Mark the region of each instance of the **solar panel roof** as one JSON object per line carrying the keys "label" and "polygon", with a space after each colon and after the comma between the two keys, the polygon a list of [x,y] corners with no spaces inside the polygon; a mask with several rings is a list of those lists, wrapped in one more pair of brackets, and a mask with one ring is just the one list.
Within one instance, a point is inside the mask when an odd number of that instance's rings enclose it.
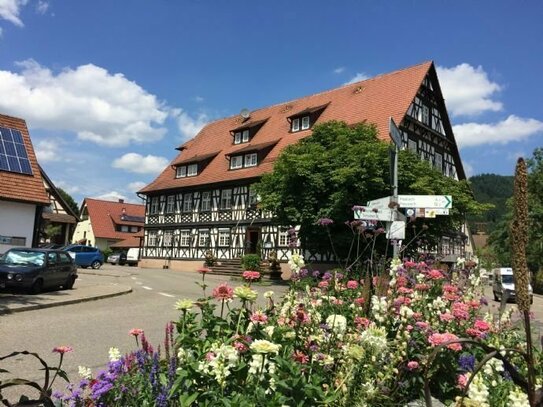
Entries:
{"label": "solar panel roof", "polygon": [[15,129],[0,127],[0,170],[24,174],[32,175],[32,171],[30,163],[21,133]]}

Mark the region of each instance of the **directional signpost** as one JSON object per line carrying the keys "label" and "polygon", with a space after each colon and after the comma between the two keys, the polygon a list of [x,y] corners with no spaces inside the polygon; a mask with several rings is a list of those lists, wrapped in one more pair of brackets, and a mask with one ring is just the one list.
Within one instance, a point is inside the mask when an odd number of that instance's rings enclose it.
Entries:
{"label": "directional signpost", "polygon": [[361,206],[354,210],[354,219],[366,220],[385,221],[391,222],[395,220],[395,215],[394,210],[388,208],[375,210],[371,208]]}
{"label": "directional signpost", "polygon": [[451,195],[399,195],[397,200],[399,207],[404,208],[431,208],[448,209],[452,207],[452,199]]}

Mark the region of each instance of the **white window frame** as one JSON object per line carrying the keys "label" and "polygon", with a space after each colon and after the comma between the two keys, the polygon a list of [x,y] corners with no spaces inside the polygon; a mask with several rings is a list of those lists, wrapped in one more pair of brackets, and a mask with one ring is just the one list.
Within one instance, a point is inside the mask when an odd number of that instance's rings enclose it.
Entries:
{"label": "white window frame", "polygon": [[172,247],[173,237],[173,232],[170,230],[165,230],[163,236],[163,247]]}
{"label": "white window frame", "polygon": [[421,108],[421,120],[423,124],[429,125],[430,123],[430,112],[429,107],[423,104]]}
{"label": "white window frame", "polygon": [[300,130],[300,119],[298,118],[296,118],[292,120],[291,129],[292,132],[296,132]]}
{"label": "white window frame", "polygon": [[303,116],[301,120],[301,130],[305,130],[310,128],[310,117],[308,116]]}
{"label": "white window frame", "polygon": [[147,245],[151,247],[155,247],[157,243],[157,232],[154,230],[150,230],[147,237]]}
{"label": "white window frame", "polygon": [[247,167],[252,167],[257,165],[257,153],[249,153],[251,154],[246,154],[244,158],[244,166]]}
{"label": "white window frame", "polygon": [[416,140],[411,140],[413,139],[408,138],[408,146],[407,146],[409,151],[411,151],[415,153],[417,152],[417,145],[418,145]]}
{"label": "white window frame", "polygon": [[241,142],[241,132],[236,132],[234,136],[234,144],[240,144]]}
{"label": "white window frame", "polygon": [[185,193],[183,196],[183,212],[191,212],[192,210],[193,203],[192,200],[192,193]]}
{"label": "white window frame", "polygon": [[127,225],[121,225],[121,230],[119,231],[124,232],[129,232],[129,226]]}
{"label": "white window frame", "polygon": [[176,178],[181,178],[186,177],[187,169],[187,167],[183,165],[184,166],[178,166],[176,169]]}
{"label": "white window frame", "polygon": [[253,205],[258,203],[258,196],[255,189],[253,188],[249,188],[247,204],[249,206]]}
{"label": "white window frame", "polygon": [[202,212],[206,212],[211,211],[211,191],[203,191],[201,197],[201,210]]}
{"label": "white window frame", "polygon": [[137,233],[139,230],[138,226],[131,226],[130,228],[130,232],[135,233]]}
{"label": "white window frame", "polygon": [[235,156],[231,156],[230,163],[230,169],[239,169],[243,167],[243,157],[242,155],[239,155]]}
{"label": "white window frame", "polygon": [[440,171],[441,172],[443,172],[443,157],[441,153],[435,152],[434,153],[434,167]]}
{"label": "white window frame", "polygon": [[230,238],[231,234],[230,229],[219,229],[218,234],[218,246],[222,247],[226,247],[230,246]]}
{"label": "white window frame", "polygon": [[185,247],[189,247],[190,245],[191,236],[190,235],[190,230],[186,229],[182,229],[184,230],[180,230],[180,238],[179,242],[180,246]]}
{"label": "white window frame", "polygon": [[221,210],[230,209],[231,209],[232,203],[232,190],[230,189],[224,189],[221,191],[221,195],[220,208]]}
{"label": "white window frame", "polygon": [[167,195],[166,213],[174,213],[175,211],[175,195],[169,195],[168,197]]}
{"label": "white window frame", "polygon": [[149,212],[151,215],[156,214],[158,213],[159,205],[159,198],[157,197],[152,197],[151,200],[150,206],[150,210]]}
{"label": "white window frame", "polygon": [[243,130],[242,135],[242,142],[245,143],[249,141],[249,130],[247,129],[245,130]]}
{"label": "white window frame", "polygon": [[279,230],[278,237],[278,246],[283,247],[287,247],[288,245],[289,239],[288,234],[288,230]]}
{"label": "white window frame", "polygon": [[194,163],[196,164],[191,164],[187,166],[187,177],[192,176],[196,176],[198,173],[198,164]]}
{"label": "white window frame", "polygon": [[198,246],[201,247],[206,247],[209,245],[210,241],[210,233],[209,229],[200,229],[198,235]]}

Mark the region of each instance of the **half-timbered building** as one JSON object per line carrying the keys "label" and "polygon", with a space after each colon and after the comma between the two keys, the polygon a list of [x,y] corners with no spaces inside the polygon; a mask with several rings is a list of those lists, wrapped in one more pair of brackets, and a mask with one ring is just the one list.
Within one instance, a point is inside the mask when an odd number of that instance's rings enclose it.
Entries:
{"label": "half-timbered building", "polygon": [[[287,229],[271,225],[271,215],[258,208],[256,194],[252,186],[264,173],[272,171],[275,160],[284,148],[310,135],[315,124],[333,120],[343,121],[350,125],[365,122],[374,123],[383,142],[390,142],[388,126],[390,116],[397,122],[402,133],[404,147],[413,151],[451,178],[464,179],[465,175],[433,62],[426,62],[418,65],[298,99],[251,111],[245,110],[239,115],[217,120],[208,124],[191,140],[178,147],[179,153],[155,180],[138,192],[146,197],[145,230],[141,266],[163,266],[167,260],[170,267],[190,270],[201,263],[208,250],[218,259],[231,259],[259,250],[265,259],[271,250],[276,251],[279,260],[286,260],[288,249]],[[455,249],[457,245],[453,236],[446,246],[448,251]]]}

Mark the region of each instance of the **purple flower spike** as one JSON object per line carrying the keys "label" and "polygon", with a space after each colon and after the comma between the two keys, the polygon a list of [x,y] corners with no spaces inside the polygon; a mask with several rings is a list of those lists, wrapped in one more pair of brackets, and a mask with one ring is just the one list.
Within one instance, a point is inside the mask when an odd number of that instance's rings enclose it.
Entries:
{"label": "purple flower spike", "polygon": [[332,219],[326,218],[322,218],[317,221],[317,225],[323,226],[327,226],[332,224],[334,223]]}

